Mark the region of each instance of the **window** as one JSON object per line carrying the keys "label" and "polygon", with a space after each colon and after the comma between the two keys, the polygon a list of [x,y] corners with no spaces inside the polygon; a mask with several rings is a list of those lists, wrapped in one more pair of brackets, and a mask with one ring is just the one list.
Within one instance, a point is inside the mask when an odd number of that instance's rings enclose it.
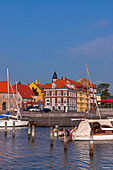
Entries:
{"label": "window", "polygon": [[61,91],[58,91],[57,94],[59,96],[61,96]]}
{"label": "window", "polygon": [[80,101],[82,101],[82,97],[80,97]]}
{"label": "window", "polygon": [[20,98],[18,98],[18,101],[20,101]]}
{"label": "window", "polygon": [[52,96],[55,96],[55,91],[52,91]]}
{"label": "window", "polygon": [[63,100],[65,105],[67,102],[67,98],[64,98]]}
{"label": "window", "polygon": [[10,108],[13,108],[13,103],[11,101],[10,106]]}
{"label": "window", "polygon": [[49,96],[51,94],[48,92],[46,92],[46,96]]}
{"label": "window", "polygon": [[61,102],[61,98],[58,98],[57,101],[58,104],[62,103]]}
{"label": "window", "polygon": [[66,96],[67,96],[67,91],[63,91],[63,95]]}
{"label": "window", "polygon": [[10,98],[13,98],[13,95],[11,93]]}
{"label": "window", "polygon": [[55,104],[55,98],[52,98],[52,104]]}
{"label": "window", "polygon": [[6,98],[6,94],[5,95],[4,93],[3,98]]}

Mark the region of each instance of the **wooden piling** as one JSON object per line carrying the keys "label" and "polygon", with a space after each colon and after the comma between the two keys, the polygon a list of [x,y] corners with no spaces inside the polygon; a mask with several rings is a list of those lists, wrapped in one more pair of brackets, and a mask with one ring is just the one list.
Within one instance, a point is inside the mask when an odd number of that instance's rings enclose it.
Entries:
{"label": "wooden piling", "polygon": [[28,125],[28,140],[30,140],[30,122]]}
{"label": "wooden piling", "polygon": [[93,131],[91,129],[90,134],[90,145],[89,143],[90,147],[89,145],[90,149],[89,147],[89,153],[92,158],[93,156]]}
{"label": "wooden piling", "polygon": [[35,125],[32,125],[32,142],[34,142],[35,130]]}
{"label": "wooden piling", "polygon": [[66,134],[67,136],[66,129],[64,129],[64,130],[64,151],[67,151],[67,137]]}
{"label": "wooden piling", "polygon": [[13,122],[13,139],[15,136],[15,122]]}
{"label": "wooden piling", "polygon": [[7,122],[5,122],[5,137],[7,134]]}
{"label": "wooden piling", "polygon": [[50,146],[53,147],[53,127],[50,127]]}

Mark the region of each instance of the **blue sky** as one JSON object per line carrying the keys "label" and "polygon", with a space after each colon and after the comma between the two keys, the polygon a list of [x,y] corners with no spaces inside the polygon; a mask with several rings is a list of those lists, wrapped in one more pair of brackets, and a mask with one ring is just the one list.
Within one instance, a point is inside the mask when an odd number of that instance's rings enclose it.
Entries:
{"label": "blue sky", "polygon": [[91,78],[93,83],[99,83],[106,82],[111,84],[111,91],[113,94],[113,24],[113,0],[97,0],[93,1],[89,0],[9,0],[0,1],[0,80],[6,80],[6,68],[9,67],[10,76],[10,80],[13,85],[17,81],[21,81],[24,85],[27,82],[31,83],[33,81],[37,78],[42,83],[50,82],[55,69],[57,73],[59,78],[63,76],[77,81],[81,77],[86,78],[86,73],[85,66],[87,62]]}

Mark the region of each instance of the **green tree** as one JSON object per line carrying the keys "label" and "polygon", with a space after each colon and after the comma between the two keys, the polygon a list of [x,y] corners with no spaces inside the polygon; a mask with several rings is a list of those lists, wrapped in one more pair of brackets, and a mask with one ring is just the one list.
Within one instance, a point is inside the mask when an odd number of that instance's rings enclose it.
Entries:
{"label": "green tree", "polygon": [[18,84],[21,84],[21,81],[19,81]]}
{"label": "green tree", "polygon": [[35,90],[33,86],[32,90],[35,95],[38,96],[39,94],[36,89]]}
{"label": "green tree", "polygon": [[109,98],[107,97],[111,95],[110,94],[108,89],[110,86],[110,84],[106,83],[102,83],[98,85],[97,88],[97,93],[100,94],[102,100],[105,99]]}

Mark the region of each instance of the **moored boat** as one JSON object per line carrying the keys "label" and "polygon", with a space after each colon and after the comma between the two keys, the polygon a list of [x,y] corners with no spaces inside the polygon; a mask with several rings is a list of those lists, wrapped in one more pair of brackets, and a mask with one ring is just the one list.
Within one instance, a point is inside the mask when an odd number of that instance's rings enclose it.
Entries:
{"label": "moored boat", "polygon": [[83,119],[85,120],[80,120],[78,126],[70,132],[70,136],[72,137],[72,140],[90,140],[90,136],[92,130],[93,133],[93,140],[113,140],[113,127],[112,122],[113,124],[113,119],[94,119],[96,120],[90,119]]}

